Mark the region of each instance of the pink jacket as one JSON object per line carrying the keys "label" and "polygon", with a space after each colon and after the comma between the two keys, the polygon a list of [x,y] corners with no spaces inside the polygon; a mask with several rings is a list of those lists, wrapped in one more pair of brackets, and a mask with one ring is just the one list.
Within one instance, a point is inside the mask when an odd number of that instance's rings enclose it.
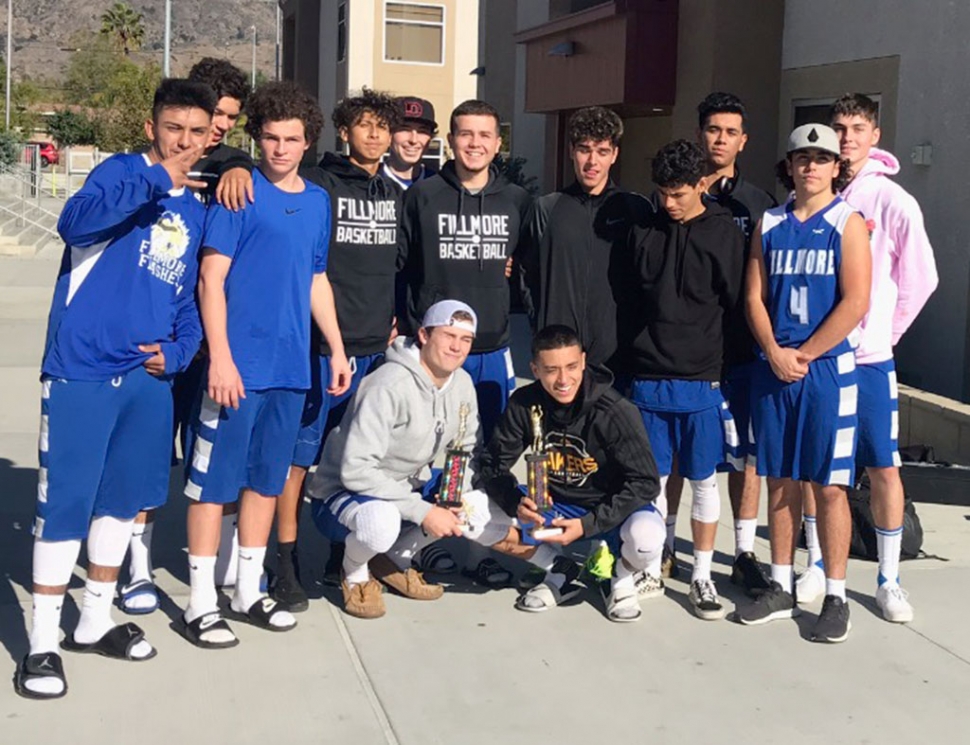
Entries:
{"label": "pink jacket", "polygon": [[865,165],[841,194],[848,204],[860,212],[869,230],[872,255],[872,277],[870,309],[860,325],[861,336],[856,355],[860,363],[875,363],[892,359],[893,348],[915,319],[939,283],[933,252],[924,227],[923,216],[916,200],[889,177],[900,171],[899,161],[889,152],[873,147]]}

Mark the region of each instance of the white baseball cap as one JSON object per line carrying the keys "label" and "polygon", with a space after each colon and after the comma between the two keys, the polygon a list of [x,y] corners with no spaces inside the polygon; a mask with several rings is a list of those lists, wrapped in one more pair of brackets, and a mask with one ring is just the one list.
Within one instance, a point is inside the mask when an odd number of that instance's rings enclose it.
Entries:
{"label": "white baseball cap", "polygon": [[786,152],[790,153],[794,151],[812,148],[827,152],[839,157],[841,152],[838,135],[831,127],[822,124],[810,123],[795,128],[790,134]]}
{"label": "white baseball cap", "polygon": [[[470,306],[460,301],[454,300],[442,300],[430,306],[424,315],[421,326],[426,329],[442,326],[450,326],[468,331],[474,335],[477,331],[477,316]],[[454,315],[459,312],[464,312],[471,316],[472,321],[460,320],[455,320]]]}

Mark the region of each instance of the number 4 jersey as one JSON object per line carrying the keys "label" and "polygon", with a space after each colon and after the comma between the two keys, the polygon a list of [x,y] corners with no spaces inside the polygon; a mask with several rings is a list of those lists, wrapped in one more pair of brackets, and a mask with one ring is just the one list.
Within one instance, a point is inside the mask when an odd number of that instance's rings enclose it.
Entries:
{"label": "number 4 jersey", "polygon": [[[775,338],[781,347],[798,347],[812,336],[841,299],[839,277],[842,259],[842,235],[849,216],[855,211],[837,196],[829,205],[802,222],[793,215],[794,201],[765,212],[762,221],[762,247],[768,278],[768,310]],[[835,356],[854,349],[856,331],[822,356]]]}

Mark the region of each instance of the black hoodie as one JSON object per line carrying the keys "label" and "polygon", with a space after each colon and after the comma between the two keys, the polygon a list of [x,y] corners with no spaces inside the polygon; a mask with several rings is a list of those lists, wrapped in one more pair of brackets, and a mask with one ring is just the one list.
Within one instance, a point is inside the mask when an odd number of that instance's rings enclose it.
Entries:
{"label": "black hoodie", "polygon": [[726,208],[710,203],[700,215],[684,223],[674,222],[663,208],[646,221],[631,230],[628,248],[622,261],[617,262],[613,279],[617,301],[618,352],[611,364],[613,370],[639,378],[720,381],[724,343],[723,330],[724,315],[737,307],[742,285],[744,257],[743,236]]}
{"label": "black hoodie", "polygon": [[539,198],[533,205],[523,237],[522,258],[518,265],[527,291],[525,303],[535,330],[551,324],[562,324],[575,329],[586,352],[588,364],[602,365],[616,352],[616,304],[609,281],[610,266],[617,251],[622,251],[630,228],[653,208],[647,199],[638,194],[623,191],[610,181],[599,195],[590,195],[575,181],[570,187]]}
{"label": "black hoodie", "polygon": [[533,405],[542,406],[543,449],[550,454],[549,489],[553,501],[583,507],[590,512],[581,519],[585,536],[594,536],[620,525],[630,514],[652,502],[659,493],[659,479],[652,451],[638,409],[612,387],[612,377],[605,369],[589,367],[584,375],[580,392],[571,404],[563,405],[554,401],[537,381],[516,391],[480,460],[481,482],[488,495],[513,517],[522,496],[511,470],[533,440],[530,410]]}
{"label": "black hoodie", "polygon": [[[394,316],[395,276],[403,263],[399,250],[398,230],[401,210],[402,189],[379,173],[373,176],[343,156],[327,152],[317,167],[300,168],[300,175],[327,190],[331,201],[331,233],[327,274],[333,289],[339,326],[347,356],[374,354],[386,350]],[[317,332],[320,354],[330,355],[330,347]]]}
{"label": "black hoodie", "polygon": [[414,335],[426,310],[438,300],[456,299],[471,305],[478,317],[478,328],[472,352],[488,352],[508,346],[510,294],[505,272],[506,262],[516,249],[522,224],[531,199],[524,189],[509,182],[491,166],[489,183],[478,194],[472,194],[462,187],[452,160],[436,175],[413,184],[406,192],[401,225],[401,238],[407,257],[404,279],[407,285],[406,332]]}

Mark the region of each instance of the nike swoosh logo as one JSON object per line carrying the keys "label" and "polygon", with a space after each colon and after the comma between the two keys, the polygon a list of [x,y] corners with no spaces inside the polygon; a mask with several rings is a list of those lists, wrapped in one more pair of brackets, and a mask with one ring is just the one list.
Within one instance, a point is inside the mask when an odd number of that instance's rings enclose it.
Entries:
{"label": "nike swoosh logo", "polygon": [[198,571],[199,567],[196,565],[191,565],[190,563],[190,569],[196,571]]}
{"label": "nike swoosh logo", "polygon": [[220,618],[216,615],[205,617],[200,623],[199,629],[203,631],[209,628],[219,622]]}
{"label": "nike swoosh logo", "polygon": [[102,597],[102,593],[98,592],[90,591],[89,589],[90,594],[91,594],[96,597]]}
{"label": "nike swoosh logo", "polygon": [[606,221],[606,225],[609,226],[615,225],[623,222],[623,218],[619,218],[615,219],[609,219]]}
{"label": "nike swoosh logo", "polygon": [[252,560],[253,557],[251,556],[240,555],[239,558],[239,559],[246,560]]}
{"label": "nike swoosh logo", "polygon": [[287,215],[291,215],[296,213],[300,211],[300,208],[294,209],[285,208],[285,212]]}

